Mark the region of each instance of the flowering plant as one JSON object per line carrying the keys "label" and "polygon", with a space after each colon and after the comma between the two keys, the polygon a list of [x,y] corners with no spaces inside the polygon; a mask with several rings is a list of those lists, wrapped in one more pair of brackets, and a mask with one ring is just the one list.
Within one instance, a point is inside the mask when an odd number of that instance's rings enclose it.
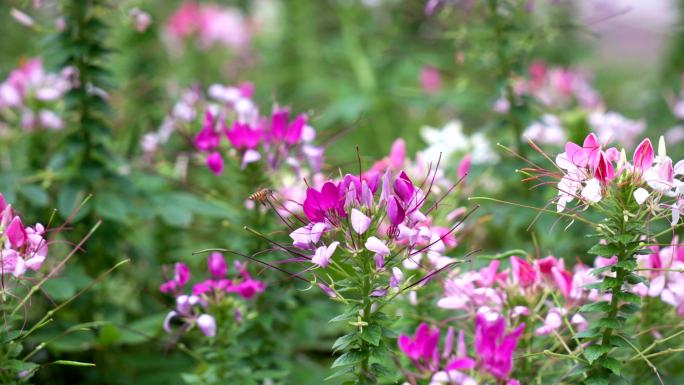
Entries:
{"label": "flowering plant", "polygon": [[[5,321],[4,326],[0,331],[0,337],[3,341],[0,351],[0,380],[6,384],[25,383],[41,368],[40,364],[33,361],[35,355],[47,347],[59,337],[36,344],[27,341],[35,336],[36,332],[47,325],[56,313],[128,260],[120,262],[81,290],[47,312],[36,323],[31,319],[28,309],[34,300],[35,294],[44,289],[45,284],[61,272],[68,261],[82,246],[99,225],[99,223],[60,261],[53,263],[47,261],[49,253],[55,255],[53,248],[49,246],[53,239],[48,239],[48,229],[39,222],[30,227],[23,224],[22,218],[0,193],[0,308]],[[57,360],[50,363],[55,365],[94,366],[94,364],[67,360]],[[87,325],[78,325],[66,330],[62,336],[87,327]],[[44,271],[43,266],[46,262],[52,266],[48,271]],[[53,230],[53,236],[59,233],[63,227]]]}
{"label": "flowering plant", "polygon": [[[164,330],[168,333],[173,333],[174,342],[183,334],[196,327],[206,338],[194,354],[203,362],[202,369],[195,373],[185,375],[187,382],[200,384],[211,383],[222,383],[227,379],[239,379],[240,383],[250,384],[254,383],[254,376],[244,370],[246,365],[243,361],[251,354],[240,345],[249,323],[258,316],[251,301],[265,290],[265,284],[253,278],[247,270],[246,264],[236,261],[234,267],[238,275],[228,277],[229,268],[223,255],[218,252],[212,252],[207,261],[209,278],[195,283],[189,293],[183,292],[191,279],[190,270],[186,264],[179,262],[174,265],[173,277],[160,285],[160,292],[175,296],[175,308],[166,315],[163,325]],[[185,345],[179,345],[183,350]],[[174,324],[179,325],[176,330]]]}
{"label": "flowering plant", "polygon": [[[558,211],[563,216],[590,224],[599,240],[587,253],[606,258],[602,266],[592,271],[597,282],[585,284],[584,289],[595,290],[599,293],[579,310],[588,317],[588,327],[573,336],[583,343],[577,346],[581,353],[570,353],[571,358],[579,361],[584,370],[580,371],[586,384],[609,384],[622,374],[622,366],[618,358],[625,348],[633,350],[649,364],[648,357],[641,352],[628,334],[623,332],[639,309],[641,298],[637,293],[647,291],[644,286],[649,283],[639,268],[640,255],[653,255],[654,251],[648,245],[657,244],[657,238],[667,232],[657,232],[658,221],[671,216],[670,227],[679,226],[681,182],[674,177],[682,173],[680,161],[675,167],[666,152],[664,139],[660,139],[657,156],[649,139],[645,139],[638,145],[630,163],[624,149],[604,148],[598,137],[590,133],[581,145],[570,142],[566,144],[564,153],[557,155],[555,162],[559,172],[545,171],[535,164],[524,171],[530,175],[530,179],[555,184],[558,190],[556,201]],[[590,209],[599,214],[603,219],[595,225],[579,213]],[[660,257],[648,259],[654,266],[662,266]],[[670,302],[676,302],[673,295],[665,294]],[[568,205],[576,200],[580,203],[572,209]],[[661,291],[652,285],[654,295]],[[660,278],[658,287],[665,282]],[[600,317],[590,317],[597,312]]]}

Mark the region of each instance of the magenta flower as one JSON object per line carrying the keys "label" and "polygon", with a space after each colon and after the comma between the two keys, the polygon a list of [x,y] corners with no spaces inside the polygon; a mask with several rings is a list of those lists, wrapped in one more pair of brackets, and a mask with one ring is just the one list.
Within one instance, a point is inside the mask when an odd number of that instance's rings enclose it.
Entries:
{"label": "magenta flower", "polygon": [[307,188],[306,198],[303,204],[303,210],[308,219],[313,222],[323,222],[327,220],[332,223],[338,223],[337,218],[347,216],[344,207],[344,198],[340,193],[340,187],[331,181],[327,181],[319,191],[311,187]]}
{"label": "magenta flower", "polygon": [[522,288],[526,288],[532,286],[537,283],[538,279],[537,273],[533,265],[526,261],[513,255],[510,259],[511,269],[512,267],[513,276],[515,280]]}
{"label": "magenta flower", "polygon": [[475,328],[475,349],[484,368],[486,370],[494,376],[500,379],[506,379],[512,371],[513,355],[520,337],[526,325],[522,322],[517,328],[505,335],[506,321],[501,315],[486,308],[478,310]]}
{"label": "magenta flower", "polygon": [[198,132],[194,139],[194,143],[197,149],[201,151],[209,151],[214,149],[218,147],[220,143],[220,135],[216,131],[214,127],[215,125],[215,118],[209,110],[205,114],[205,121],[202,130]]}
{"label": "magenta flower", "polygon": [[6,234],[11,246],[15,248],[19,248],[23,246],[27,239],[26,231],[20,217],[15,216],[9,224],[6,230]]}
{"label": "magenta flower", "polygon": [[244,123],[236,120],[230,130],[224,129],[226,135],[232,146],[239,150],[252,149],[256,148],[259,144],[262,138],[262,131],[257,128],[252,128],[248,123]]}
{"label": "magenta flower", "polygon": [[635,168],[643,172],[649,169],[653,165],[654,157],[654,151],[650,139],[646,138],[638,145],[634,153],[633,160],[633,164]]}
{"label": "magenta flower", "polygon": [[405,204],[408,204],[414,196],[415,192],[415,189],[413,184],[406,173],[402,171],[399,176],[399,177],[395,179],[393,187],[394,191],[399,199]]}
{"label": "magenta flower", "polygon": [[559,269],[558,267],[554,267],[550,270],[554,280],[561,292],[566,298],[570,296],[573,286],[573,277],[572,273],[565,270]]}
{"label": "magenta flower", "polygon": [[438,346],[440,334],[439,329],[432,329],[425,323],[421,323],[416,331],[415,336],[412,337],[401,334],[398,340],[399,347],[406,356],[413,362],[415,366],[421,370],[425,370],[434,371],[438,369],[439,365],[439,355]]}
{"label": "magenta flower", "polygon": [[208,259],[208,268],[211,275],[215,278],[221,278],[225,276],[227,272],[228,268],[224,257],[221,253],[217,252],[212,252]]}
{"label": "magenta flower", "polygon": [[215,151],[210,154],[207,158],[206,162],[208,167],[213,174],[218,175],[222,174],[224,167],[224,161],[222,156],[219,152]]}
{"label": "magenta flower", "polygon": [[436,68],[429,66],[425,66],[421,71],[420,76],[420,80],[421,86],[424,92],[428,94],[434,94],[439,92],[442,86],[441,77],[440,72]]}

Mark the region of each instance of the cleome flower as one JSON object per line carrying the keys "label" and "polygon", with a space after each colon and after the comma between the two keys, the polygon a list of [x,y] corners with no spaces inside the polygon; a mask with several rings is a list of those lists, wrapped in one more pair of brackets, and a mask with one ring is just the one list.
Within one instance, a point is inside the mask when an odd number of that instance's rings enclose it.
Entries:
{"label": "cleome flower", "polygon": [[40,269],[48,254],[48,243],[45,237],[46,230],[42,224],[38,223],[33,226],[24,226],[21,217],[15,214],[11,205],[6,202],[2,194],[0,194],[0,239],[3,243],[0,249],[0,275],[4,275],[9,274],[16,278],[21,278],[30,270],[36,271]]}
{"label": "cleome flower", "polygon": [[215,318],[211,314],[211,310],[219,310],[225,307],[231,308],[235,315],[235,321],[239,322],[241,315],[240,306],[230,300],[230,294],[236,294],[244,300],[249,300],[265,290],[265,284],[252,278],[247,269],[246,265],[236,261],[235,268],[238,274],[232,278],[228,278],[228,267],[222,253],[212,252],[209,257],[207,262],[210,278],[196,283],[192,286],[192,294],[184,294],[184,288],[191,278],[190,269],[183,263],[175,263],[174,268],[174,277],[160,285],[160,292],[174,295],[176,300],[176,308],[168,313],[164,321],[164,330],[170,333],[172,331],[171,324],[173,320],[180,321],[182,333],[196,326],[208,337],[215,337],[217,326]]}

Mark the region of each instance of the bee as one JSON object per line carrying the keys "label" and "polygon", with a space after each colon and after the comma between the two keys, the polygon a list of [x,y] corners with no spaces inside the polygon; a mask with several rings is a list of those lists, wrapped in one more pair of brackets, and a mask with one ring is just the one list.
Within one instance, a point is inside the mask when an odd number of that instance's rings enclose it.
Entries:
{"label": "bee", "polygon": [[260,189],[249,196],[248,199],[259,203],[263,205],[265,205],[269,197],[273,195],[273,190],[272,190],[268,188],[262,188]]}

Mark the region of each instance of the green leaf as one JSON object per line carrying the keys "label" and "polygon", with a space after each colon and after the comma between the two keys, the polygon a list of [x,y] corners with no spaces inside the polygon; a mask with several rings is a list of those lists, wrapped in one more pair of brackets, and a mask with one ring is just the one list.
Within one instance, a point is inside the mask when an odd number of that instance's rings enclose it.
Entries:
{"label": "green leaf", "polygon": [[335,317],[328,321],[330,323],[346,321],[353,320],[356,318],[355,314],[352,314],[344,313]]}
{"label": "green leaf", "polygon": [[167,205],[159,208],[159,212],[163,221],[168,225],[178,227],[189,227],[192,221],[192,213],[188,210],[178,206]]}
{"label": "green leaf", "polygon": [[332,368],[351,365],[355,364],[361,361],[365,358],[365,354],[357,350],[354,350],[347,352],[342,355],[335,360],[331,367]]}
{"label": "green leaf", "polygon": [[619,309],[620,312],[627,314],[633,314],[637,312],[640,308],[639,305],[631,303],[626,303],[628,304],[623,304]]}
{"label": "green leaf", "polygon": [[622,365],[619,361],[613,358],[609,357],[604,357],[606,358],[601,359],[599,363],[602,366],[608,369],[616,375],[620,375]]}
{"label": "green leaf", "polygon": [[641,302],[641,298],[637,295],[633,293],[627,292],[620,292],[616,293],[616,295],[619,299],[623,301],[628,302],[639,305]]}
{"label": "green leaf", "polygon": [[24,185],[19,187],[18,191],[22,195],[32,204],[38,207],[42,207],[46,206],[49,202],[49,196],[45,190],[38,186],[34,185]]}
{"label": "green leaf", "polygon": [[349,345],[355,341],[356,341],[356,335],[357,334],[353,333],[352,334],[348,334],[340,337],[336,340],[332,347],[333,351],[336,351],[346,349]]}
{"label": "green leaf", "polygon": [[602,245],[604,244],[595,244],[588,252],[589,254],[606,257],[610,257],[620,254],[621,250],[617,246],[610,244]]}
{"label": "green leaf", "polygon": [[600,286],[601,290],[608,291],[608,290],[619,289],[621,286],[621,282],[616,279],[617,278],[609,277],[604,277],[603,281]]}
{"label": "green leaf", "polygon": [[595,344],[588,347],[584,349],[583,354],[589,363],[591,364],[599,358],[610,350],[610,348],[605,346]]}
{"label": "green leaf", "polygon": [[[67,219],[72,215],[82,202],[85,197],[85,192],[80,186],[73,184],[64,185],[59,192],[57,198],[57,207],[59,214],[63,219]],[[75,221],[85,216],[89,212],[91,205],[87,205],[82,207],[72,220]]]}
{"label": "green leaf", "polygon": [[601,276],[603,273],[611,271],[613,269],[613,265],[607,265],[609,266],[605,266],[598,268],[594,268],[590,270],[591,274],[595,276]]}
{"label": "green leaf", "polygon": [[58,301],[63,301],[68,299],[73,296],[76,292],[76,288],[73,284],[68,278],[64,277],[57,277],[48,280],[43,284],[42,288],[49,296]]}
{"label": "green leaf", "polygon": [[603,318],[596,321],[595,324],[596,325],[600,327],[602,327],[616,329],[620,328],[621,324],[620,323],[617,319],[613,318]]}
{"label": "green leaf", "polygon": [[582,306],[579,310],[581,313],[604,312],[608,312],[610,308],[610,303],[609,303],[605,301],[599,301],[601,302],[596,302],[588,304]]}
{"label": "green leaf", "polygon": [[382,329],[379,325],[373,324],[363,329],[363,330],[359,335],[362,339],[374,346],[378,346],[382,335]]}
{"label": "green leaf", "polygon": [[592,328],[576,333],[575,336],[576,338],[585,339],[591,339],[599,335],[600,333],[600,328]]}
{"label": "green leaf", "polygon": [[348,374],[352,374],[354,370],[353,371],[353,367],[347,367],[336,371],[331,375],[325,378],[324,381],[327,381],[331,379],[338,378],[344,376]]}
{"label": "green leaf", "polygon": [[102,192],[104,193],[99,193],[94,196],[94,204],[97,214],[102,216],[103,218],[122,223],[126,222],[128,218],[128,204],[121,195],[109,192]]}
{"label": "green leaf", "polygon": [[633,259],[629,259],[618,262],[616,266],[622,268],[626,270],[632,271],[637,268],[637,262]]}
{"label": "green leaf", "polygon": [[630,284],[635,285],[641,283],[648,285],[648,279],[644,277],[633,273],[629,273],[625,278],[626,281]]}

